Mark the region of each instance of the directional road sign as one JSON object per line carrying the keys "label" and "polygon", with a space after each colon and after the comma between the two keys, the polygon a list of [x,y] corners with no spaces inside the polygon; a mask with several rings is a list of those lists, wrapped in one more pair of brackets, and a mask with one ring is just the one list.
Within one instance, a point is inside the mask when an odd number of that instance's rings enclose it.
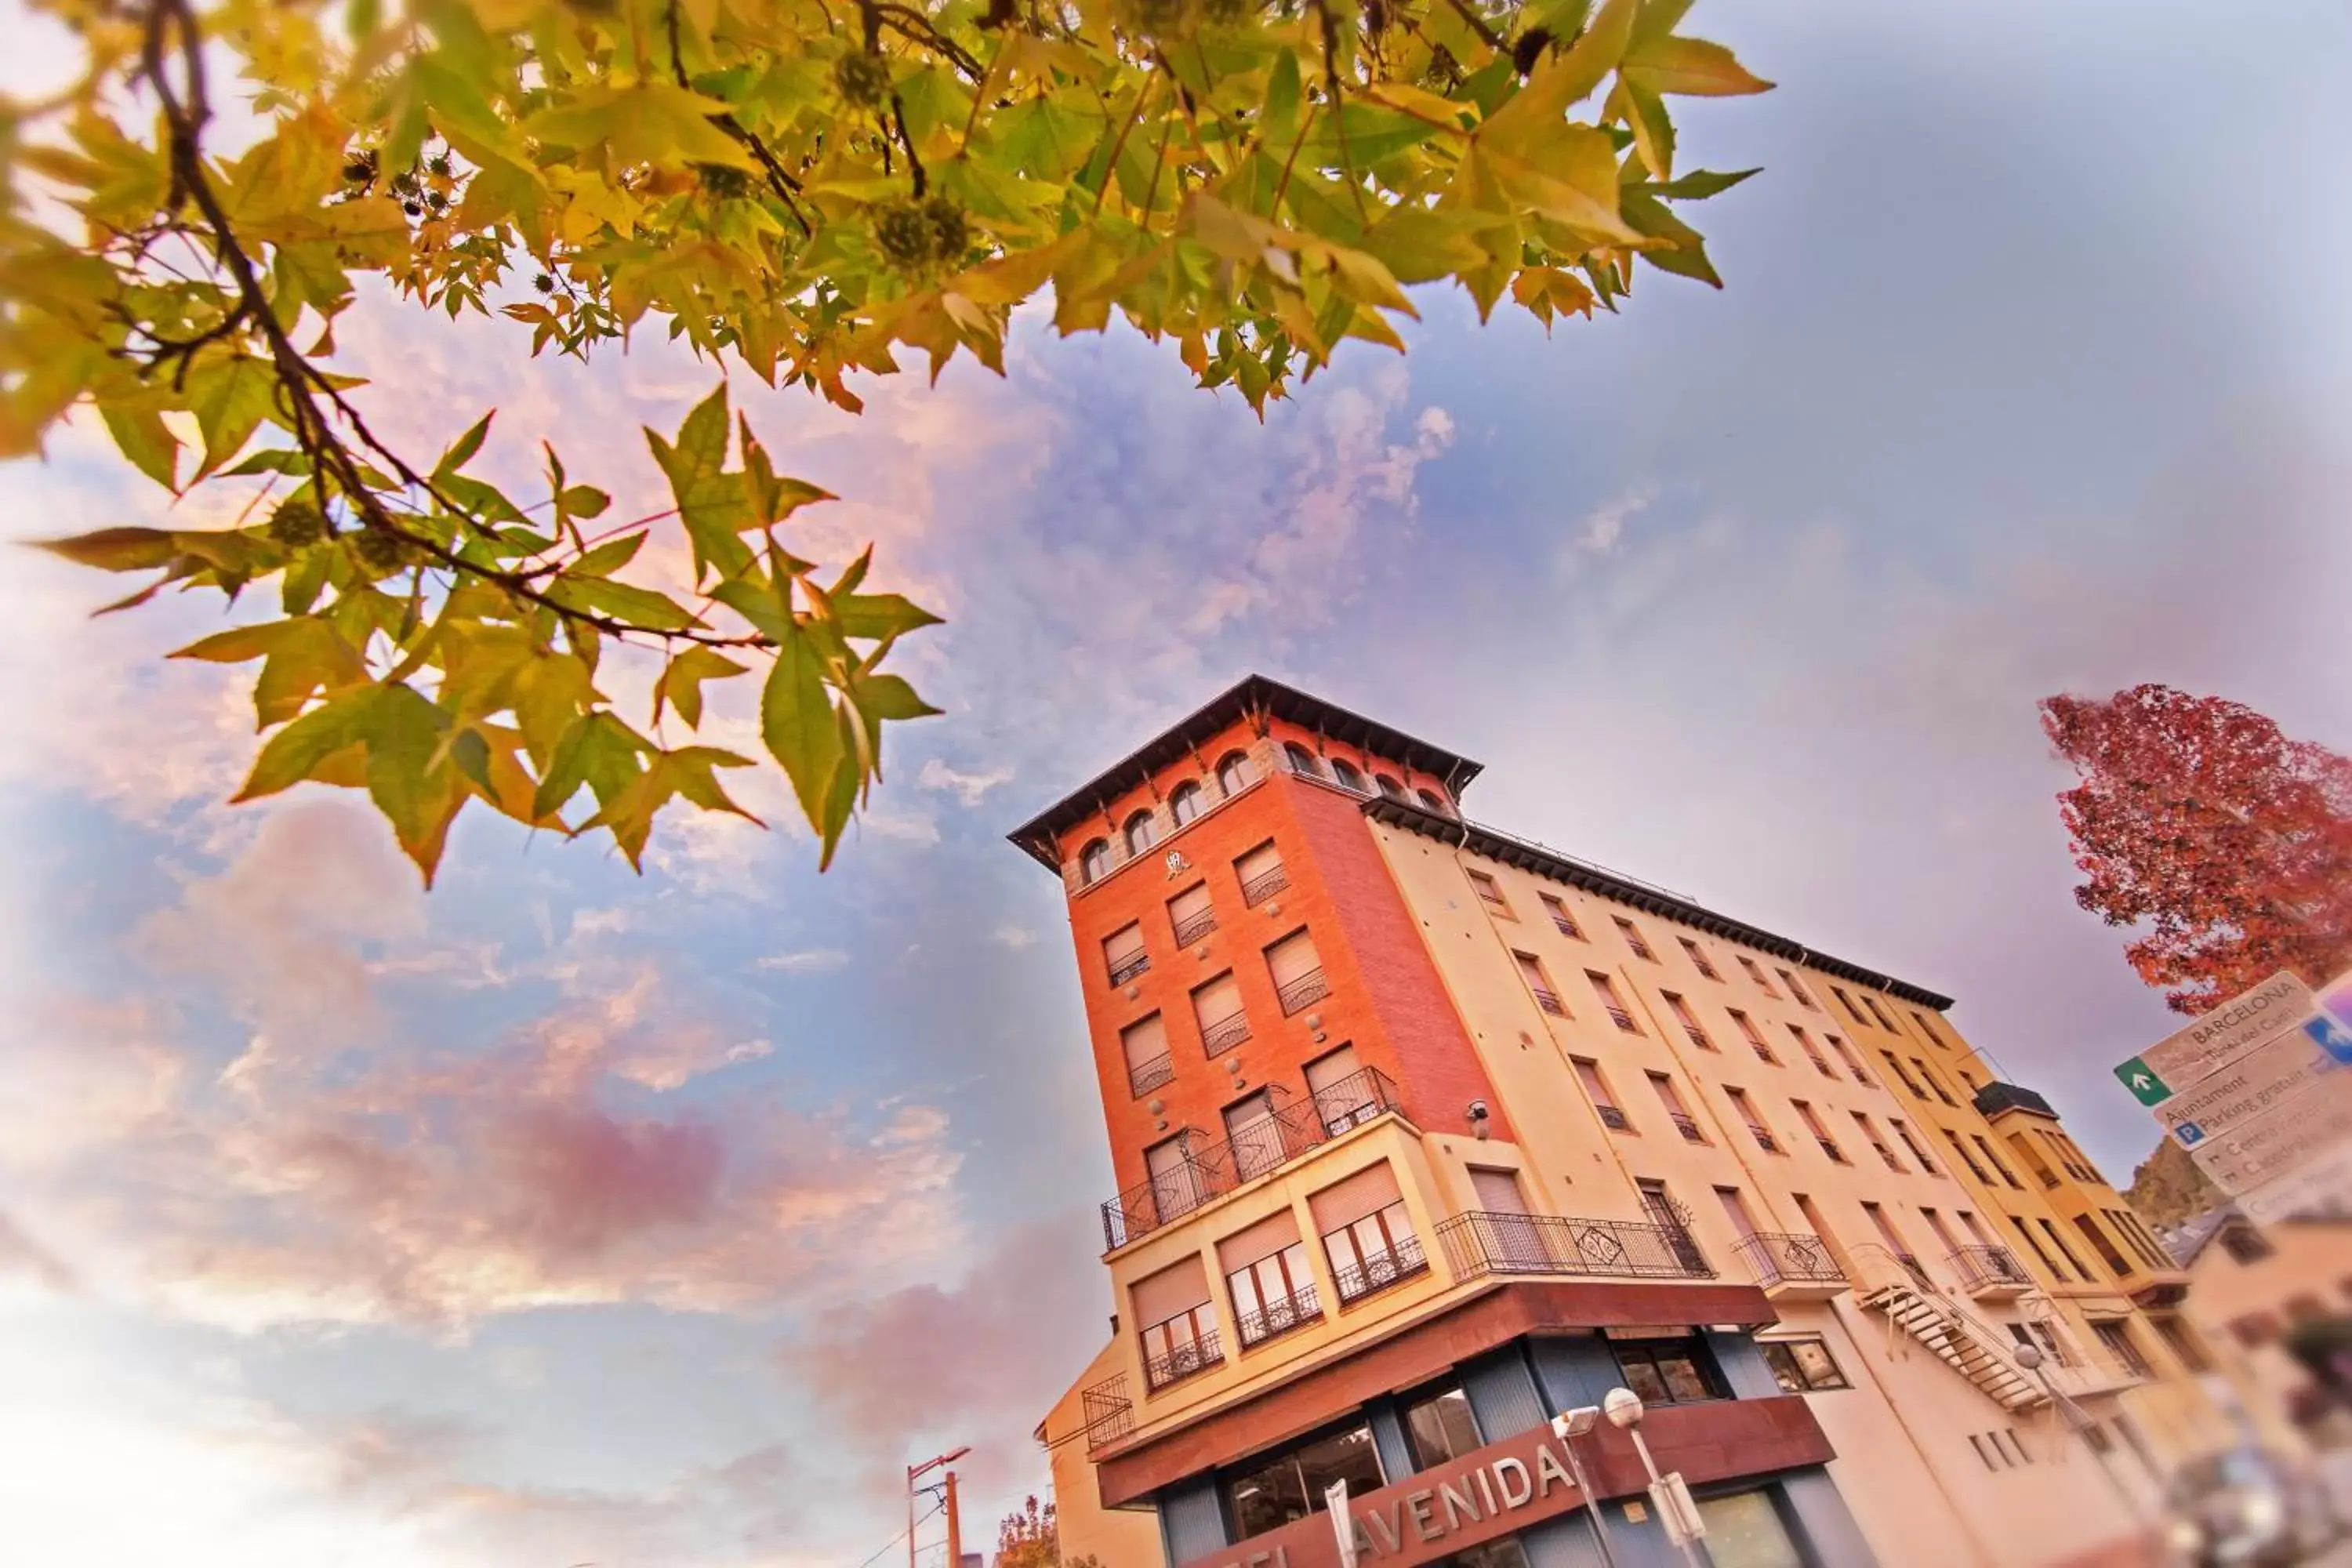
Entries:
{"label": "directional road sign", "polygon": [[2158,1103],[2166,1095],[2149,1100],[2147,1090],[2135,1082],[2135,1077],[2147,1076],[2178,1092],[2227,1064],[2237,1052],[2263,1039],[2313,1011],[2310,989],[2292,973],[2283,972],[2218,1006],[2116,1068],[2117,1077],[2146,1103]]}
{"label": "directional road sign", "polygon": [[2240,1056],[2233,1063],[2203,1078],[2187,1090],[2153,1103],[2158,1120],[2179,1143],[2189,1149],[2240,1130],[2247,1121],[2282,1106],[2330,1072],[2346,1070],[2304,1027],[2291,1027]]}
{"label": "directional road sign", "polygon": [[[2189,1148],[2191,1158],[2218,1185],[2233,1194],[2288,1174],[2305,1163],[2342,1147],[2352,1123],[2352,1070],[2331,1070],[2270,1109],[2248,1118],[2240,1127],[2193,1142]],[[2173,1134],[2186,1142],[2194,1123],[2182,1123]]]}

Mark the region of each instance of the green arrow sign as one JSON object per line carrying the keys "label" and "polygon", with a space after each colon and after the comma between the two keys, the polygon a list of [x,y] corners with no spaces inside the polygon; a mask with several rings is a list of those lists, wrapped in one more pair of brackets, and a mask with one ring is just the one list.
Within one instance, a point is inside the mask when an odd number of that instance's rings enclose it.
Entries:
{"label": "green arrow sign", "polygon": [[2139,1057],[2135,1057],[2115,1068],[2116,1075],[2143,1105],[2155,1106],[2170,1098],[2173,1091],[2157,1073]]}

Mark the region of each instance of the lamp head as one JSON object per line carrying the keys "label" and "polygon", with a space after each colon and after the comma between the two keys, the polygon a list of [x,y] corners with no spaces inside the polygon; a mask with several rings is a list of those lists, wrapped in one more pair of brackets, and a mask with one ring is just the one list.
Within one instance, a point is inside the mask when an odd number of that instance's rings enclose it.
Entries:
{"label": "lamp head", "polygon": [[1645,1407],[1642,1400],[1629,1389],[1621,1387],[1611,1390],[1604,1397],[1601,1407],[1602,1413],[1612,1425],[1621,1429],[1630,1430],[1641,1423],[1645,1414]]}
{"label": "lamp head", "polygon": [[1555,1434],[1564,1440],[1584,1436],[1593,1428],[1601,1415],[1600,1407],[1587,1405],[1556,1415],[1550,1424]]}
{"label": "lamp head", "polygon": [[2022,1343],[2017,1349],[2014,1359],[2021,1367],[2029,1372],[2037,1371],[2044,1363],[2045,1356],[2043,1352],[2037,1344]]}

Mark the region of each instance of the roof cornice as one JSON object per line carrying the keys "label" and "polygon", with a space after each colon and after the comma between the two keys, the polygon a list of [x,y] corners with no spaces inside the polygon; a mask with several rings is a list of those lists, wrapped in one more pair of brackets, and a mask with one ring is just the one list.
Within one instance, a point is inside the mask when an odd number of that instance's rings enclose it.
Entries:
{"label": "roof cornice", "polygon": [[1410,803],[1379,796],[1363,802],[1363,812],[1376,820],[1468,848],[1496,862],[1529,870],[1667,919],[1941,1012],[1954,1005],[1951,997],[1825,953],[1787,938],[1721,914],[1664,890],[1496,829],[1436,814]]}
{"label": "roof cornice", "polygon": [[1284,720],[1444,780],[1456,797],[1481,771],[1483,764],[1260,674],[1252,673],[1008,834],[1009,840],[1049,869],[1060,869],[1056,843],[1060,834],[1223,731],[1251,715]]}

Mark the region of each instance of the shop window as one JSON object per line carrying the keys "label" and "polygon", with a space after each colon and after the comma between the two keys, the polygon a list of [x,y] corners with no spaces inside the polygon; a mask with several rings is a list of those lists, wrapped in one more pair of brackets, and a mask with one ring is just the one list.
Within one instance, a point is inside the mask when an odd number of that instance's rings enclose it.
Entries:
{"label": "shop window", "polygon": [[1698,1500],[1696,1507],[1706,1529],[1706,1550],[1715,1568],[1804,1568],[1807,1559],[1798,1547],[1794,1531],[1781,1511],[1772,1489],[1761,1489]]}
{"label": "shop window", "polygon": [[1848,1389],[1851,1385],[1822,1339],[1811,1338],[1761,1342],[1758,1344],[1782,1391],[1792,1394]]}
{"label": "shop window", "polygon": [[1667,1339],[1613,1342],[1612,1345],[1624,1385],[1650,1405],[1704,1402],[1724,1397],[1724,1387],[1711,1355],[1696,1334]]}
{"label": "shop window", "polygon": [[1459,1384],[1450,1384],[1409,1397],[1403,1405],[1403,1424],[1416,1469],[1425,1469],[1465,1456],[1484,1445],[1468,1398]]}
{"label": "shop window", "polygon": [[1325,1511],[1328,1489],[1345,1480],[1351,1497],[1376,1490],[1385,1484],[1370,1427],[1359,1420],[1272,1454],[1244,1462],[1227,1474],[1223,1487],[1238,1537],[1246,1539]]}

